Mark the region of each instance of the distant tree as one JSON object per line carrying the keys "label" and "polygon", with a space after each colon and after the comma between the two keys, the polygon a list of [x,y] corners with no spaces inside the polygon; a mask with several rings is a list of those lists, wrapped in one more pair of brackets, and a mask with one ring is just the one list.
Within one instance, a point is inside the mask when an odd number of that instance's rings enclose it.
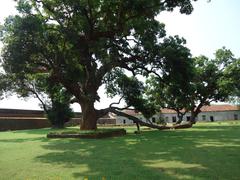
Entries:
{"label": "distant tree", "polygon": [[10,17],[6,20],[2,31],[4,46],[2,55],[3,59],[3,64],[7,64],[10,68],[12,72],[20,71],[26,74],[33,75],[40,69],[48,73],[50,77],[63,86],[69,93],[75,97],[76,102],[80,104],[83,116],[80,127],[84,130],[96,129],[97,119],[109,112],[118,112],[116,108],[110,108],[98,110],[94,109],[94,102],[101,100],[97,92],[99,88],[104,82],[104,78],[118,68],[128,70],[135,74],[145,74],[153,71],[151,65],[155,63],[161,63],[165,57],[160,57],[161,53],[161,40],[165,35],[164,25],[158,22],[155,17],[163,11],[172,11],[175,7],[179,8],[181,13],[190,14],[193,9],[191,4],[191,0],[178,0],[174,1],[170,0],[161,1],[157,0],[122,0],[114,1],[104,0],[102,1],[86,0],[64,1],[52,0],[17,0],[18,4],[17,8],[20,15]]}
{"label": "distant tree", "polygon": [[231,94],[231,89],[229,85],[230,80],[230,76],[225,76],[232,63],[236,61],[231,51],[223,47],[222,49],[218,49],[215,54],[215,59],[210,59],[204,56],[197,57],[194,59],[195,65],[195,74],[192,82],[191,83],[194,90],[192,95],[190,99],[191,109],[191,123],[195,123],[197,115],[201,112],[201,108],[205,105],[210,105],[211,102],[224,101],[228,99]]}
{"label": "distant tree", "polygon": [[225,49],[227,48],[223,48],[216,51],[214,59],[210,59],[204,56],[195,57],[192,60],[188,59],[182,59],[178,57],[185,57],[180,55],[175,52],[175,60],[182,64],[182,68],[169,68],[174,71],[164,72],[160,72],[166,75],[165,80],[157,76],[151,77],[148,81],[149,85],[149,89],[148,91],[151,98],[160,108],[167,108],[172,109],[176,111],[179,119],[177,123],[182,123],[182,118],[189,110],[191,113],[191,124],[195,123],[197,115],[201,112],[201,108],[206,105],[210,105],[211,102],[226,101],[232,93],[233,89],[237,90],[237,83],[236,79],[234,79],[238,77],[233,74],[238,74],[237,61],[233,57],[233,55],[230,50]]}
{"label": "distant tree", "polygon": [[21,72],[11,73],[6,66],[5,69],[5,73],[1,74],[0,87],[0,92],[10,95],[14,93],[23,98],[33,97],[38,99],[41,107],[42,107],[53,127],[58,128],[64,128],[64,123],[68,121],[73,117],[73,113],[70,107],[71,96],[66,91],[63,87],[54,83],[49,79],[47,74],[43,73],[37,73],[31,76],[27,76]]}
{"label": "distant tree", "polygon": [[0,100],[2,100],[5,94],[8,90],[7,91],[8,87],[8,81],[6,79],[4,74],[2,73],[0,73]]}
{"label": "distant tree", "polygon": [[229,94],[229,98],[228,100],[238,104],[240,103],[240,72],[240,58],[234,58],[233,54],[231,57],[231,60],[229,64],[224,71],[224,75],[221,79],[221,84],[223,88],[224,91]]}
{"label": "distant tree", "polygon": [[[167,40],[165,43],[165,47],[164,56],[166,57],[166,61],[164,64],[164,68],[159,67],[160,70],[158,76],[151,76],[147,81],[148,88],[147,89],[148,98],[152,101],[159,110],[162,108],[167,108],[176,111],[178,118],[177,124],[181,123],[184,115],[190,110],[189,95],[193,93],[193,89],[190,83],[194,75],[194,68],[193,63],[189,49],[183,46],[186,40],[177,38],[176,40],[172,39],[171,41]],[[179,43],[181,40],[181,44]]]}
{"label": "distant tree", "polygon": [[50,97],[50,102],[46,105],[47,111],[47,117],[51,123],[54,128],[64,128],[65,123],[69,121],[73,116],[74,118],[74,114],[71,108],[70,107],[70,103],[72,96],[63,88],[59,85],[53,85],[52,87],[48,87],[48,91],[47,91]]}

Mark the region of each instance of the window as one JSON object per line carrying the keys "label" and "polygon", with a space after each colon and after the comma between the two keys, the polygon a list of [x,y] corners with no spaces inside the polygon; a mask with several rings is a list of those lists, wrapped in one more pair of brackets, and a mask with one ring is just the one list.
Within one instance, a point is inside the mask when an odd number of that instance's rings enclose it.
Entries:
{"label": "window", "polygon": [[153,124],[154,123],[156,122],[156,118],[154,116],[152,119]]}
{"label": "window", "polygon": [[210,121],[213,122],[214,122],[214,117],[212,116],[210,116]]}
{"label": "window", "polygon": [[191,117],[189,116],[187,116],[187,121],[190,121]]}
{"label": "window", "polygon": [[124,124],[126,124],[126,120],[124,118],[123,123]]}
{"label": "window", "polygon": [[202,115],[202,120],[205,121],[206,119],[206,115]]}
{"label": "window", "polygon": [[176,116],[172,117],[172,122],[175,123],[176,121],[176,117],[174,117]]}
{"label": "window", "polygon": [[238,115],[236,114],[234,114],[234,120],[238,120]]}

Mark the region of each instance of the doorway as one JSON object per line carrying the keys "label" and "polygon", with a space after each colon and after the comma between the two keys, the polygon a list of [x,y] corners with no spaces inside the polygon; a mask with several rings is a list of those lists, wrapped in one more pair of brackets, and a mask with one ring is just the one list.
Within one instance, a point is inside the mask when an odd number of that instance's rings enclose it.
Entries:
{"label": "doorway", "polygon": [[212,116],[210,116],[210,121],[213,122],[214,122],[214,117]]}

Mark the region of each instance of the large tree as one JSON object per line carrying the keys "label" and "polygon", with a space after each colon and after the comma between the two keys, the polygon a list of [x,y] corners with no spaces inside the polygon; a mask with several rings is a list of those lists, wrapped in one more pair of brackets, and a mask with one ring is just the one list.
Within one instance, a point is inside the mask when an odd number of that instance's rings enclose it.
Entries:
{"label": "large tree", "polygon": [[18,4],[17,8],[20,15],[9,17],[6,21],[2,32],[3,36],[4,47],[2,55],[4,66],[13,72],[20,71],[31,75],[41,70],[49,73],[51,79],[65,87],[68,92],[74,96],[76,101],[80,104],[83,116],[81,123],[81,129],[97,129],[96,125],[97,119],[110,111],[116,111],[112,107],[107,109],[97,110],[93,107],[95,102],[101,100],[97,92],[99,88],[104,82],[105,77],[119,68],[129,70],[134,74],[139,73],[149,73],[153,71],[152,65],[157,63],[161,64],[165,58],[161,56],[162,39],[165,35],[164,25],[158,22],[155,17],[163,11],[172,11],[175,7],[179,7],[181,13],[190,14],[193,9],[191,4],[191,0],[178,0],[174,1],[170,0],[143,0],[139,1],[133,0],[119,0],[113,1],[105,0],[101,1],[95,0],[70,0],[66,1],[50,0],[17,0]]}
{"label": "large tree", "polygon": [[224,75],[221,79],[221,87],[223,87],[223,90],[230,95],[228,100],[238,104],[240,103],[239,97],[240,99],[240,58],[235,58],[231,51],[229,50],[223,49],[226,51],[220,51],[218,52],[219,60],[224,62],[228,64],[229,65],[225,68],[223,73]]}
{"label": "large tree", "polygon": [[[148,99],[153,102],[155,107],[158,107],[158,111],[162,108],[167,108],[176,111],[179,120],[177,121],[178,125],[182,121],[183,117],[190,108],[189,97],[193,92],[193,88],[191,82],[194,76],[194,67],[193,60],[190,53],[189,49],[183,46],[185,44],[185,40],[177,37],[176,39],[172,38],[170,41],[169,39],[164,43],[165,47],[163,53],[167,60],[164,64],[164,68],[159,67],[159,74],[150,76],[147,80],[147,91]],[[182,42],[181,44],[178,42]]]}
{"label": "large tree", "polygon": [[148,81],[149,86],[148,93],[153,102],[161,108],[167,108],[175,110],[177,113],[179,118],[178,123],[182,122],[182,118],[187,112],[191,112],[191,123],[195,123],[197,115],[201,112],[201,108],[206,105],[210,105],[211,102],[223,101],[227,100],[229,96],[237,93],[239,84],[238,83],[239,61],[235,59],[231,51],[225,48],[219,49],[216,51],[214,59],[210,59],[205,56],[201,56],[193,58],[189,57],[188,59],[182,59],[179,57],[187,57],[176,54],[186,51],[186,48],[178,46],[181,51],[169,54],[175,54],[175,56],[171,56],[178,62],[173,64],[178,64],[179,68],[175,68],[170,66],[172,71],[160,72],[167,75],[162,77],[156,76],[151,77]]}
{"label": "large tree", "polygon": [[[205,56],[199,56],[194,59],[195,67],[195,74],[192,82],[191,83],[194,89],[193,93],[190,97],[191,111],[191,119],[192,123],[195,123],[197,115],[201,112],[201,108],[205,105],[210,105],[211,102],[218,102],[218,101],[222,102],[228,100],[229,96],[231,96],[233,90],[230,85],[231,80],[231,76],[227,75],[232,64],[236,63],[234,56],[230,50],[224,47],[215,51],[215,55],[214,59],[210,59]],[[231,71],[232,73],[235,71]]]}

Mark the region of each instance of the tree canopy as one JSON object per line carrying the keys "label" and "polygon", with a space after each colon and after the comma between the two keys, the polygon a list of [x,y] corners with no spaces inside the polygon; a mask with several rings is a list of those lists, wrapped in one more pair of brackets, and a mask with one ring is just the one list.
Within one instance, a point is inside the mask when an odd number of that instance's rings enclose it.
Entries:
{"label": "tree canopy", "polygon": [[231,51],[223,47],[222,49],[218,49],[215,54],[215,58],[210,60],[207,56],[202,56],[191,58],[191,56],[187,62],[187,58],[181,59],[177,53],[173,53],[177,56],[174,58],[184,65],[184,68],[178,68],[179,69],[170,68],[174,71],[166,73],[168,75],[164,78],[160,78],[156,76],[151,77],[148,81],[149,86],[148,91],[150,97],[159,108],[167,108],[175,110],[178,114],[179,124],[182,120],[183,115],[187,112],[191,111],[191,122],[195,124],[195,119],[200,112],[202,107],[206,105],[210,105],[211,102],[226,101],[230,96],[234,96],[238,93],[239,81],[238,77],[239,71],[239,61],[234,56]]}
{"label": "tree canopy", "polygon": [[193,8],[190,0],[178,0],[174,1],[170,0],[144,0],[140,1],[130,0],[104,1],[92,0],[72,0],[68,1],[48,0],[18,0],[18,7],[19,15],[8,17],[2,29],[2,38],[4,45],[2,56],[2,60],[5,71],[12,74],[19,72],[32,76],[37,73],[46,73],[54,82],[59,83],[70,93],[81,106],[83,117],[81,124],[81,129],[96,129],[96,120],[113,109],[111,108],[96,110],[93,103],[100,100],[97,91],[104,82],[105,77],[119,69],[124,69],[133,73],[133,75],[139,74],[146,75],[153,72],[160,66],[164,68],[166,62],[171,63],[171,57],[166,57],[162,52],[167,51],[166,42],[172,39],[167,38],[163,24],[157,21],[155,17],[163,11],[171,11],[178,6],[181,13],[190,14]]}

